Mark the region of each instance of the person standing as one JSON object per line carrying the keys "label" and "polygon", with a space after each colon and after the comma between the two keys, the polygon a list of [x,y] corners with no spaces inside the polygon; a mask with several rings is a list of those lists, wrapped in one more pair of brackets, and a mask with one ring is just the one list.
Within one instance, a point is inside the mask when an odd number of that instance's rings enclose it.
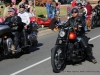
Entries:
{"label": "person standing", "polygon": [[76,0],[73,0],[71,3],[72,8],[76,6]]}
{"label": "person standing", "polygon": [[33,4],[32,0],[29,0],[28,3],[29,4],[28,7],[29,16],[31,17],[35,16],[35,12],[32,6]]}
{"label": "person standing", "polygon": [[56,3],[56,8],[55,6],[56,10],[56,14],[59,15],[60,13],[60,4],[58,3]]}
{"label": "person standing", "polygon": [[12,3],[16,4],[16,0],[11,0]]}
{"label": "person standing", "polygon": [[91,16],[92,12],[91,14],[92,10],[92,7],[88,1],[86,5],[87,12],[87,16],[86,21],[88,28],[89,31],[91,28],[91,24],[90,26],[91,22],[90,24]]}
{"label": "person standing", "polygon": [[25,4],[26,0],[20,0],[22,1],[18,4],[18,8],[19,10],[19,6],[22,4]]}
{"label": "person standing", "polygon": [[12,7],[15,11],[15,15],[17,15],[18,9],[16,8],[16,4],[15,3],[11,3],[11,9]]}
{"label": "person standing", "polygon": [[11,6],[11,5],[12,4],[9,3],[5,4],[6,8],[5,6],[3,17],[6,18],[9,16],[8,11]]}
{"label": "person standing", "polygon": [[82,5],[86,5],[86,1],[85,0],[81,0],[80,2]]}
{"label": "person standing", "polygon": [[47,16],[49,19],[50,15],[50,3],[48,2],[46,2],[46,6]]}
{"label": "person standing", "polygon": [[52,18],[53,19],[55,15],[55,7],[53,3],[51,3],[50,6],[50,18]]}

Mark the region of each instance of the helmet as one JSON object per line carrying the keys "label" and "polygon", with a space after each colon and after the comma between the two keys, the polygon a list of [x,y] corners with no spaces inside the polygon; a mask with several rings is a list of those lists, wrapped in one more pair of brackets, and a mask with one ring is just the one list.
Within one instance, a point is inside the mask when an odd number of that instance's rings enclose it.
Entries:
{"label": "helmet", "polygon": [[25,6],[26,5],[23,4],[19,5],[19,8],[25,8]]}
{"label": "helmet", "polygon": [[73,8],[71,11],[71,13],[78,13],[79,12],[77,8]]}
{"label": "helmet", "polygon": [[82,3],[78,3],[78,6],[82,7]]}

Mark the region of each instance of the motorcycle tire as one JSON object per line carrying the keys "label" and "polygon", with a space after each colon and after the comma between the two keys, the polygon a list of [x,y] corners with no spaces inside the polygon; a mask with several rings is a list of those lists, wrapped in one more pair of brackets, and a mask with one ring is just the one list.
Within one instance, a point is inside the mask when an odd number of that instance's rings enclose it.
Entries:
{"label": "motorcycle tire", "polygon": [[[54,73],[59,73],[64,70],[66,66],[65,59],[63,59],[63,64],[61,65],[61,69],[60,67],[59,70],[55,64],[56,63],[55,60],[55,56],[57,52],[60,47],[59,45],[55,45],[53,49],[51,51],[51,63],[53,70]],[[63,55],[64,55],[64,54],[63,53]],[[61,58],[61,60],[62,60],[62,59]]]}

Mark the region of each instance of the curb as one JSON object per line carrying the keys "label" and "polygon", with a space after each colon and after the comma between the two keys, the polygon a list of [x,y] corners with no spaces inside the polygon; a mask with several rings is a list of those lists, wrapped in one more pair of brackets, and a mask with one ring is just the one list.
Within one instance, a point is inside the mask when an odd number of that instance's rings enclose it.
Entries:
{"label": "curb", "polygon": [[44,29],[46,30],[42,30],[38,32],[38,37],[45,35],[56,32],[50,29]]}

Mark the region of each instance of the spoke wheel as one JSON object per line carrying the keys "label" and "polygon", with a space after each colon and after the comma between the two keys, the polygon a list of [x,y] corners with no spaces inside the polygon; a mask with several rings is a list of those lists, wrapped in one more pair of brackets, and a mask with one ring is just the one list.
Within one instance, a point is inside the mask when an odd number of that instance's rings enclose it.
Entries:
{"label": "spoke wheel", "polygon": [[60,47],[61,46],[56,45],[52,50],[51,57],[51,62],[53,70],[53,72],[58,73],[62,71],[62,69],[63,71],[66,66],[65,61],[65,60],[63,52]]}

